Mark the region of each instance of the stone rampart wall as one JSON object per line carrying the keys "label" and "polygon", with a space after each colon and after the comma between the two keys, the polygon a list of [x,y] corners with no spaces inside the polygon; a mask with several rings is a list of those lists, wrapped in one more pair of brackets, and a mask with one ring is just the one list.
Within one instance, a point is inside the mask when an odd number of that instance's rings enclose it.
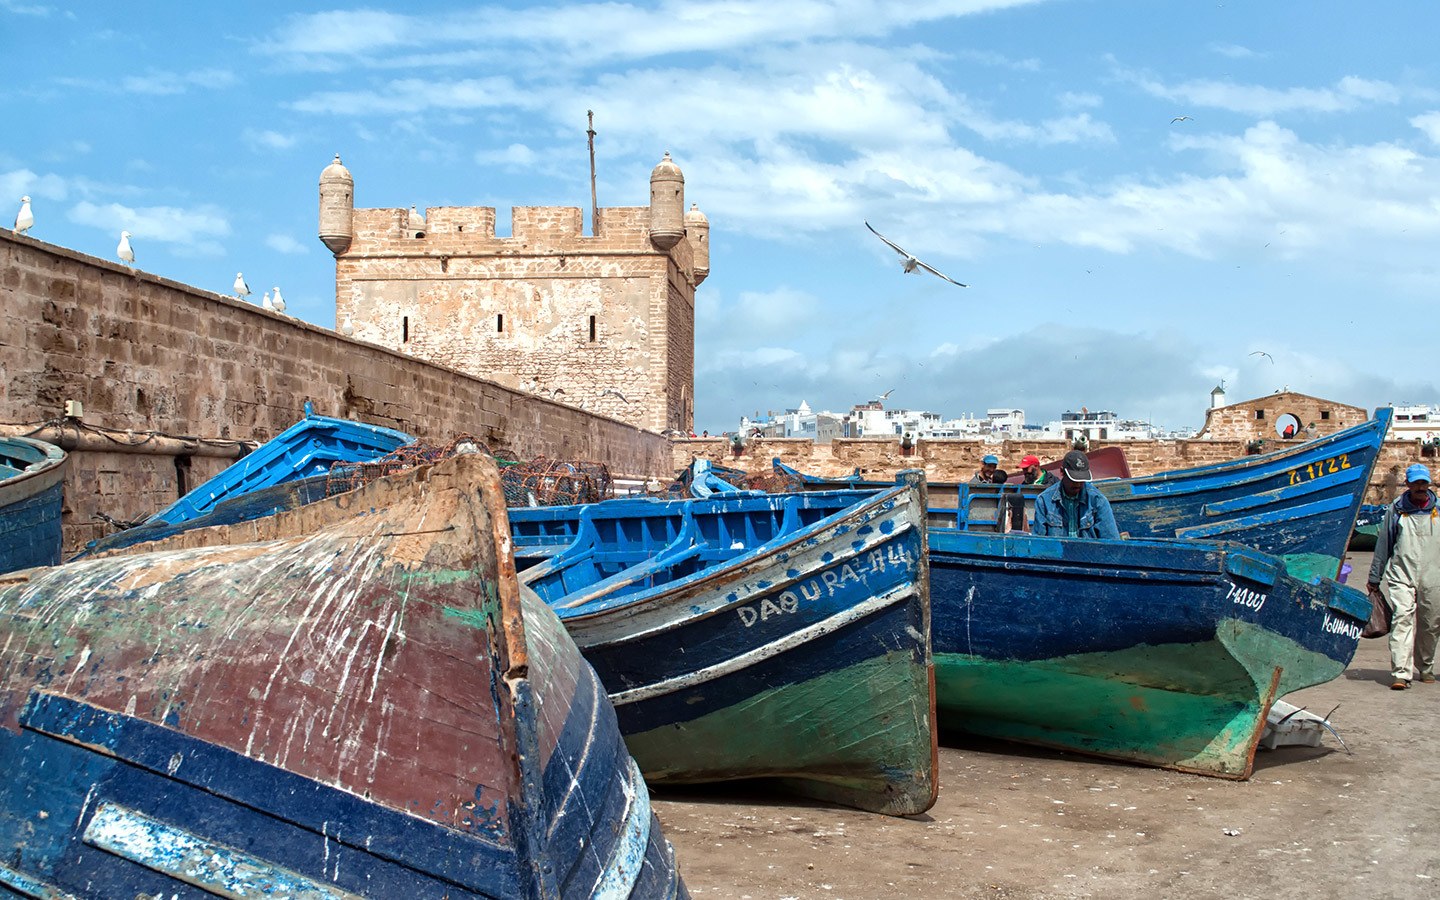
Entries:
{"label": "stone rampart wall", "polygon": [[[69,399],[83,403],[85,424],[122,431],[263,442],[301,418],[307,399],[318,413],[392,427],[441,444],[462,431],[521,456],[603,462],[618,476],[644,476],[669,470],[669,441],[659,434],[422,361],[246,303],[0,230],[0,423],[11,427],[59,419]],[[192,488],[230,462],[216,457],[74,451],[66,484],[65,543],[69,552],[109,530],[96,514],[131,522],[173,502],[184,479]]]}

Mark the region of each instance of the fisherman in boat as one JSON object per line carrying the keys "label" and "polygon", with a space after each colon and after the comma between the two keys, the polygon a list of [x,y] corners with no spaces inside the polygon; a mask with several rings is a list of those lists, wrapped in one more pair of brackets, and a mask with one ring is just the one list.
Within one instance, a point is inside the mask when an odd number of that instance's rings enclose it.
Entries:
{"label": "fisherman in boat", "polygon": [[1428,467],[1417,462],[1406,469],[1406,490],[1387,509],[1379,528],[1368,583],[1370,597],[1382,596],[1392,609],[1392,627],[1389,642],[1392,660],[1392,690],[1409,689],[1414,669],[1418,668],[1421,683],[1436,682],[1434,666],[1437,644],[1440,634],[1440,514]]}
{"label": "fisherman in boat", "polygon": [[998,457],[992,454],[987,454],[982,458],[981,466],[971,478],[971,483],[980,483],[987,484],[994,483],[994,477],[998,467]]}
{"label": "fisherman in boat", "polygon": [[1060,481],[1052,483],[1036,500],[1033,534],[1076,538],[1121,539],[1109,500],[1092,484],[1092,475],[1087,455],[1081,450],[1070,450],[1063,458]]}
{"label": "fisherman in boat", "polygon": [[1022,484],[1033,484],[1047,487],[1055,482],[1054,476],[1041,469],[1038,457],[1034,455],[1027,455],[1021,460],[1022,478]]}

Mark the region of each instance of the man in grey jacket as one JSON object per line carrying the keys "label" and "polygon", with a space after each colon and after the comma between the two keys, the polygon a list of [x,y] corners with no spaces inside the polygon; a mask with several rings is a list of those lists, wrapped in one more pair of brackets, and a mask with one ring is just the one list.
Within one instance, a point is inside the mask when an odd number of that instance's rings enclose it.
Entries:
{"label": "man in grey jacket", "polygon": [[1437,643],[1440,634],[1440,514],[1428,467],[1415,463],[1406,470],[1407,489],[1387,508],[1378,532],[1372,565],[1368,579],[1368,590],[1372,597],[1382,597],[1392,609],[1392,628],[1389,641],[1392,660],[1392,690],[1409,689],[1414,668],[1418,667],[1421,683],[1435,683],[1434,667]]}

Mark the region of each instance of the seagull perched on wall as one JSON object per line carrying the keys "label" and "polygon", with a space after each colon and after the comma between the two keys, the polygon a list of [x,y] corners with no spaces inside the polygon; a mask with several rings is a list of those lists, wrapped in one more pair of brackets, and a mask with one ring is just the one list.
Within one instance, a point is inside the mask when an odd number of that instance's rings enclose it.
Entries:
{"label": "seagull perched on wall", "polygon": [[247,299],[251,292],[243,277],[243,273],[237,272],[233,287],[237,297],[243,301]]}
{"label": "seagull perched on wall", "polygon": [[271,301],[270,291],[264,292],[261,304],[264,309],[273,311],[274,307]]}
{"label": "seagull perched on wall", "polygon": [[348,312],[340,327],[340,330],[342,334],[348,337],[353,336],[354,330],[354,324]]}
{"label": "seagull perched on wall", "polygon": [[286,306],[280,290],[277,285],[273,290],[272,308],[278,312],[284,312]]}
{"label": "seagull perched on wall", "polygon": [[30,203],[30,196],[23,196],[19,199],[21,204],[14,225],[14,232],[18,234],[24,234],[34,225],[34,218]]}
{"label": "seagull perched on wall", "polygon": [[908,274],[914,272],[918,267],[951,283],[961,287],[968,287],[920,260],[881,234],[865,221],[866,227],[888,246],[904,258],[903,271]]}
{"label": "seagull perched on wall", "polygon": [[604,397],[608,395],[616,397],[622,402],[627,404],[631,402],[621,393],[619,391],[612,388],[606,388],[601,392],[600,397]]}
{"label": "seagull perched on wall", "polygon": [[130,232],[122,230],[116,252],[119,259],[133,267],[135,262],[135,255],[129,240],[131,236]]}

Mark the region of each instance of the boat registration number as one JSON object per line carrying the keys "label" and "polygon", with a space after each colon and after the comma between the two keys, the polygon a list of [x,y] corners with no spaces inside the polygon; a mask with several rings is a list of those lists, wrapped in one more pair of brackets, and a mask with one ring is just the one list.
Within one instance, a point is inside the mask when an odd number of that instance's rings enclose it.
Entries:
{"label": "boat registration number", "polygon": [[1340,455],[1289,471],[1289,484],[1294,485],[1318,478],[1328,474],[1333,474],[1345,469],[1351,468],[1347,454]]}
{"label": "boat registration number", "polygon": [[1261,610],[1268,598],[1267,594],[1240,587],[1232,582],[1227,582],[1230,586],[1226,597],[1237,605],[1243,606],[1256,611]]}

